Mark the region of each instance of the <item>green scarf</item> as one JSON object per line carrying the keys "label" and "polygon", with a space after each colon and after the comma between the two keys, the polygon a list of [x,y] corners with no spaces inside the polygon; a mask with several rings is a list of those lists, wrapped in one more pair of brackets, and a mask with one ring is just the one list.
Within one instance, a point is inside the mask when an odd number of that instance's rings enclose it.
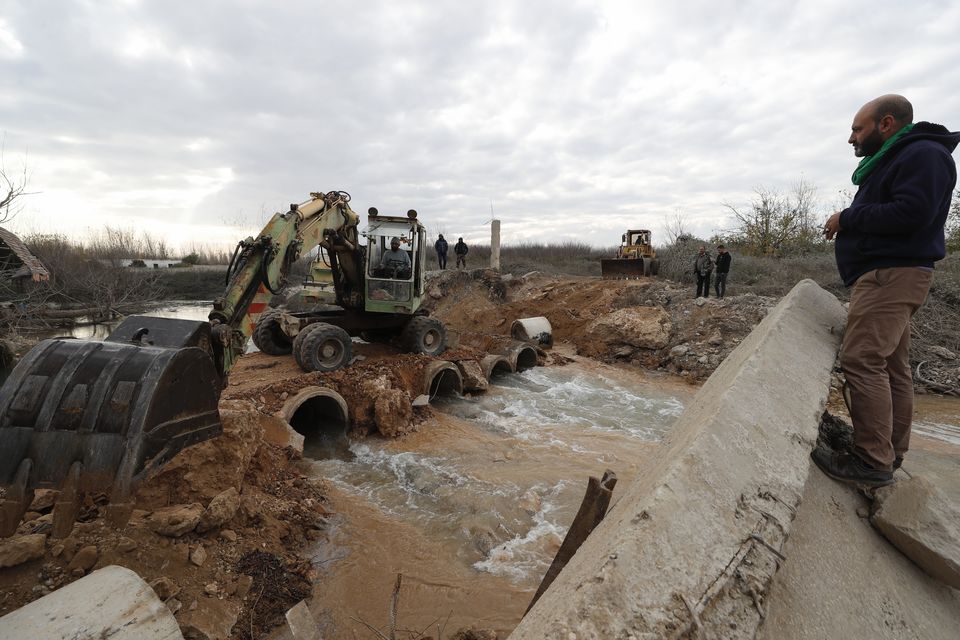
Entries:
{"label": "green scarf", "polygon": [[879,162],[893,144],[912,130],[915,124],[911,123],[906,125],[885,141],[881,148],[874,154],[863,158],[858,165],[852,176],[852,180],[853,184],[858,186],[864,182],[869,175],[876,167]]}

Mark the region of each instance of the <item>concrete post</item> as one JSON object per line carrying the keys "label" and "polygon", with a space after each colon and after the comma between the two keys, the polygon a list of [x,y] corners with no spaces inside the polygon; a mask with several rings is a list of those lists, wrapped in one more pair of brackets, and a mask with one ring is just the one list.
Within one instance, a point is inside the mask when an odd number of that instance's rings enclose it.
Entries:
{"label": "concrete post", "polygon": [[490,267],[495,270],[500,271],[500,219],[493,219],[491,222],[491,246]]}

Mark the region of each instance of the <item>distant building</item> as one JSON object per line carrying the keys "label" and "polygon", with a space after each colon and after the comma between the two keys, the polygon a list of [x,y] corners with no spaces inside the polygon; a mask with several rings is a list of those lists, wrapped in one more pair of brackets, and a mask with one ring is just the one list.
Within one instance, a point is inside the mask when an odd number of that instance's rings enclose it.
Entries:
{"label": "distant building", "polygon": [[30,252],[20,238],[0,226],[0,280],[15,283],[17,287],[22,289],[25,283],[29,281],[36,282],[48,281],[50,277],[49,272],[39,259]]}
{"label": "distant building", "polygon": [[[181,263],[181,260],[171,259],[160,259],[144,258],[139,260],[143,262],[146,267],[155,269],[168,268],[172,267]],[[130,258],[123,258],[118,261],[120,266],[125,267],[129,267],[138,259]]]}

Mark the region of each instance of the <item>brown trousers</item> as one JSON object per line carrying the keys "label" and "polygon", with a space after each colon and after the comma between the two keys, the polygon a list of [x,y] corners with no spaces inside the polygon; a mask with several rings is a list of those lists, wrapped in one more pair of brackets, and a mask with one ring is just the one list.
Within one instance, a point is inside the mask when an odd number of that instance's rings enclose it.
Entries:
{"label": "brown trousers", "polygon": [[913,267],[874,269],[862,275],[853,286],[847,322],[840,355],[840,363],[850,391],[850,411],[853,424],[855,452],[875,468],[891,470],[895,456],[903,456],[909,445],[913,407],[913,385],[909,361],[910,319],[926,298],[933,276],[932,270]]}

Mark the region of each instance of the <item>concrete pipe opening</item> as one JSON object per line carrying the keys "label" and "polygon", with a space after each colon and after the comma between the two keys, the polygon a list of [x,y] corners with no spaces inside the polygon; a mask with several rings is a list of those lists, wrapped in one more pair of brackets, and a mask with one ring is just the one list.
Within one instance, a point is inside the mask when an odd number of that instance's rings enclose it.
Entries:
{"label": "concrete pipe opening", "polygon": [[515,360],[515,371],[520,372],[535,367],[538,365],[537,353],[535,349],[529,346],[524,346],[519,348],[514,352]]}
{"label": "concrete pipe opening", "polygon": [[538,317],[524,318],[515,320],[511,326],[511,336],[515,339],[525,341],[533,342],[547,347],[551,347],[553,343],[552,328],[549,321],[545,316]]}
{"label": "concrete pipe opening", "polygon": [[514,366],[507,357],[495,354],[491,354],[486,356],[481,360],[481,364],[485,377],[489,380],[514,372]]}
{"label": "concrete pipe opening", "polygon": [[445,361],[433,361],[424,369],[424,394],[428,395],[431,400],[436,397],[463,394],[463,382],[460,372],[453,363]]}
{"label": "concrete pipe opening", "polygon": [[349,449],[349,441],[347,437],[348,417],[348,409],[346,401],[337,393],[329,388],[319,387],[306,387],[286,401],[280,413],[296,432],[304,436],[303,455],[308,458],[321,459],[337,459],[350,460],[353,456]]}

